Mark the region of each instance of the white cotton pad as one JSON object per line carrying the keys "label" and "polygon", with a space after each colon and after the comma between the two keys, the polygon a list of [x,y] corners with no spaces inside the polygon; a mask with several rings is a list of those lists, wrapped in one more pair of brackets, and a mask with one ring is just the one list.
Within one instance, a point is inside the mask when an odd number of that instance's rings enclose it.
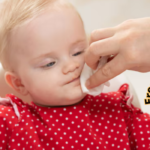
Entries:
{"label": "white cotton pad", "polygon": [[88,90],[85,85],[87,78],[88,80],[90,76],[91,76],[100,68],[105,64],[107,63],[108,56],[104,56],[106,57],[102,57],[99,62],[98,66],[96,70],[92,70],[85,62],[85,64],[82,71],[80,78],[81,87],[83,92],[84,93],[85,93],[95,96],[99,95],[103,90],[104,86],[110,86],[109,82],[107,82],[96,87],[92,89]]}

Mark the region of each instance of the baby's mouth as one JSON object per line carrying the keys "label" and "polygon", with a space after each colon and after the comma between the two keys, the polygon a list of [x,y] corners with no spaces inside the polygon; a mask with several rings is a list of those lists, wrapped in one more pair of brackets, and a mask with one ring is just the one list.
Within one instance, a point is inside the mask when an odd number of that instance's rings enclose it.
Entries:
{"label": "baby's mouth", "polygon": [[68,82],[67,84],[77,81],[79,78],[80,80],[80,76]]}

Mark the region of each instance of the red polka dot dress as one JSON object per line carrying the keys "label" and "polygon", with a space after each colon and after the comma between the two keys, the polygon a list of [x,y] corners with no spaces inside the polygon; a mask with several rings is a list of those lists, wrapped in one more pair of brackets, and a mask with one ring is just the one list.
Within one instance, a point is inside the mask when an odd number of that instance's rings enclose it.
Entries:
{"label": "red polka dot dress", "polygon": [[82,100],[79,104],[70,106],[62,107],[44,107],[38,106],[33,103],[31,105],[23,103],[20,99],[10,94],[5,97],[7,98],[1,98],[0,113],[0,150],[64,150],[132,150],[150,150],[150,115],[145,113],[145,114],[139,109],[134,107],[130,102],[130,97],[126,95],[128,85],[124,84],[117,92],[103,93],[95,97],[88,95]]}

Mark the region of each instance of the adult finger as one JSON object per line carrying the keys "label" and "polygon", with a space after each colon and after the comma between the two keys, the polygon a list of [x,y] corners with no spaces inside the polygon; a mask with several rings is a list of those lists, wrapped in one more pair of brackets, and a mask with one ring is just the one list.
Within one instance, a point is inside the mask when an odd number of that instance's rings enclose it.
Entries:
{"label": "adult finger", "polygon": [[89,51],[88,50],[85,52],[84,59],[86,64],[90,67],[95,70],[96,69],[100,59],[100,56],[96,55],[95,55]]}
{"label": "adult finger", "polygon": [[91,34],[90,43],[100,40],[107,38],[108,38],[114,35],[116,30],[114,29],[116,28],[106,28],[102,29],[94,30]]}
{"label": "adult finger", "polygon": [[112,37],[98,41],[92,43],[89,48],[89,52],[90,50],[94,55],[105,56],[118,53],[119,51],[120,44],[118,40],[116,39],[118,38]]}
{"label": "adult finger", "polygon": [[115,55],[111,55],[108,59],[107,62],[112,61],[110,60],[114,59]]}
{"label": "adult finger", "polygon": [[128,69],[129,70],[141,72],[143,73],[148,72],[150,67],[144,66],[140,67],[136,67]]}
{"label": "adult finger", "polygon": [[100,41],[95,42],[90,45],[85,54],[85,61],[87,65],[91,68],[95,70],[97,67],[98,62],[101,56],[114,55],[116,55],[119,51],[119,44],[117,40],[115,39],[117,38],[112,37],[110,38],[104,39]]}
{"label": "adult finger", "polygon": [[86,87],[89,89],[96,87],[109,80],[121,73],[126,70],[126,67],[125,62],[121,55],[118,54],[116,57],[106,64],[94,74],[88,79],[86,83]]}

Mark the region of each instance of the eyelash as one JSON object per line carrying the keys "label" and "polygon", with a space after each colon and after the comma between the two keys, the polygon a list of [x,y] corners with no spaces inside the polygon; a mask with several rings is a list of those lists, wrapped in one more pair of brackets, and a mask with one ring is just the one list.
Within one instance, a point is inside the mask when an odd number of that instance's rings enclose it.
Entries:
{"label": "eyelash", "polygon": [[[55,64],[55,62],[50,62],[52,63],[48,63],[47,65],[43,66],[44,68],[47,67],[53,67],[48,65],[52,64]],[[80,51],[82,52],[79,52],[73,55],[73,56],[77,56],[83,53],[84,53],[84,51]]]}

